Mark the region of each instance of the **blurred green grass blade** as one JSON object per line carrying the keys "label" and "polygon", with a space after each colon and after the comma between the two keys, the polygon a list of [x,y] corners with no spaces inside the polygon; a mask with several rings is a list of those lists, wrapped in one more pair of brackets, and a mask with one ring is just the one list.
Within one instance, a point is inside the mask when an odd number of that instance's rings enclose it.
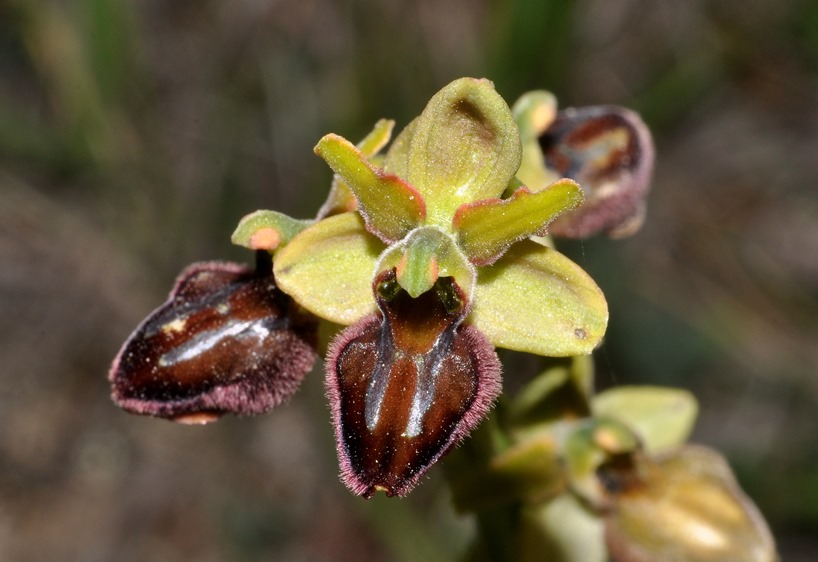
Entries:
{"label": "blurred green grass blade", "polygon": [[132,91],[131,86],[141,82],[132,75],[136,71],[133,41],[133,24],[128,5],[120,0],[85,0],[86,28],[85,39],[89,62],[97,83],[102,100],[107,105],[120,105],[122,98]]}

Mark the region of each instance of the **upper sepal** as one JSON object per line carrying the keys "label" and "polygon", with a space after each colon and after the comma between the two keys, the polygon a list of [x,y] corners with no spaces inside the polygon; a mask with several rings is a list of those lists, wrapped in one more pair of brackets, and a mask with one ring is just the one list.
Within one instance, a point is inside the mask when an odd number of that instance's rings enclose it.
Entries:
{"label": "upper sepal", "polygon": [[394,269],[379,275],[373,283],[380,312],[366,318],[342,332],[331,345],[326,363],[327,391],[332,411],[343,481],[356,494],[369,497],[377,491],[400,496],[407,494],[432,465],[476,426],[485,415],[501,389],[499,360],[490,344],[474,327],[460,325],[468,309],[464,297],[451,277],[439,278],[433,288],[414,299],[398,285]]}
{"label": "upper sepal", "polygon": [[623,386],[614,387],[604,391],[593,397],[592,404],[594,415],[614,418],[628,426],[639,438],[646,452],[653,454],[666,451],[682,445],[690,435],[698,412],[698,406],[695,398],[688,390],[650,386]]}
{"label": "upper sepal", "polygon": [[283,402],[293,394],[316,359],[317,323],[313,318],[295,311],[291,299],[277,289],[268,264],[253,271],[239,264],[219,262],[204,262],[191,265],[180,274],[167,302],[154,311],[127,340],[115,360],[109,373],[114,403],[132,413],[155,416],[188,423],[202,423],[213,420],[226,413],[245,415],[262,413]]}
{"label": "upper sepal", "polygon": [[519,167],[522,149],[517,128],[510,109],[488,80],[462,78],[447,85],[430,100],[420,117],[410,124],[409,133],[400,135],[396,141],[398,146],[387,153],[386,167],[398,173],[420,192],[426,202],[429,223],[449,229],[454,211],[462,204],[500,196]]}

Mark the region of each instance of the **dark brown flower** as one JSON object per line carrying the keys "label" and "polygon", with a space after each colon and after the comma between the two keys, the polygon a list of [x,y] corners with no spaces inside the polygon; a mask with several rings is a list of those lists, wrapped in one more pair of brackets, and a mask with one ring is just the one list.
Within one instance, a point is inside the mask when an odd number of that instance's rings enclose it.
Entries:
{"label": "dark brown flower", "polygon": [[553,123],[538,139],[547,167],[562,177],[568,177],[578,182],[585,192],[586,200],[582,206],[557,218],[548,228],[551,235],[572,238],[585,238],[598,233],[605,233],[613,237],[627,236],[637,231],[643,222],[645,210],[645,198],[649,189],[654,159],[654,149],[650,132],[637,114],[624,108],[613,106],[595,106],[559,111]]}
{"label": "dark brown flower", "polygon": [[253,271],[239,264],[220,262],[202,262],[191,265],[180,274],[167,302],[146,318],[125,343],[114,362],[109,374],[114,402],[128,412],[166,418],[185,423],[206,423],[226,413],[245,415],[263,413],[290,397],[314,363],[317,323],[311,318],[295,312],[291,298],[277,289],[271,271],[269,254],[261,252],[259,266]]}
{"label": "dark brown flower", "polygon": [[468,311],[465,296],[451,277],[439,278],[432,289],[413,299],[397,283],[394,269],[377,275],[373,285],[380,312],[365,318],[342,332],[331,345],[327,361],[327,390],[332,410],[343,481],[354,493],[368,497],[380,489],[390,496],[407,494],[427,470],[480,422],[501,390],[500,363],[490,343],[475,327],[461,325]]}

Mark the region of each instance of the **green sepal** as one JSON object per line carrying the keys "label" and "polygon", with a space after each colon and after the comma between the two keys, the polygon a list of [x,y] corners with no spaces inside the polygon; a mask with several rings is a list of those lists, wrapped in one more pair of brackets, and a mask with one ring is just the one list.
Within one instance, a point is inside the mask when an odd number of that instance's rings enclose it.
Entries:
{"label": "green sepal", "polygon": [[525,239],[510,248],[504,256],[489,268],[479,268],[470,320],[495,346],[514,350],[555,357],[589,354],[602,339],[607,325],[608,309],[603,293],[587,273],[566,257],[555,250]]}
{"label": "green sepal", "polygon": [[[338,214],[357,210],[357,200],[347,184],[340,176],[334,175],[330,191],[326,200],[319,211],[317,217],[319,219]],[[382,157],[375,156],[389,142],[395,122],[392,120],[380,119],[369,134],[357,144],[357,148],[367,157],[372,164],[377,166]]]}
{"label": "green sepal", "polygon": [[346,213],[322,220],[302,232],[277,254],[274,263],[274,275],[279,288],[291,296],[302,306],[317,316],[347,326],[377,309],[371,287],[372,276],[379,255],[384,249],[384,245],[367,231],[361,217],[356,213]]}
{"label": "green sepal", "polygon": [[623,386],[609,389],[595,396],[592,400],[592,408],[595,416],[606,416],[617,419],[632,429],[640,438],[647,452],[653,454],[679,446],[686,441],[692,430],[698,410],[696,399],[690,392],[681,389],[646,386]]}
{"label": "green sepal", "polygon": [[315,153],[325,160],[335,173],[339,175],[356,197],[359,211],[365,219],[367,229],[386,242],[394,242],[404,237],[408,232],[422,223],[426,215],[425,203],[419,193],[402,179],[375,167],[369,162],[361,151],[344,138],[334,134],[330,134],[323,137],[315,147]]}
{"label": "green sepal", "polygon": [[453,277],[468,299],[473,294],[476,272],[451,236],[436,227],[428,226],[416,229],[408,234],[402,241],[390,247],[383,255],[377,267],[378,272],[395,267],[398,284],[403,287],[414,299],[431,288],[439,277]]}
{"label": "green sepal", "polygon": [[268,210],[259,210],[247,215],[241,219],[231,237],[232,243],[253,250],[266,250],[271,251],[279,249],[289,243],[293,237],[311,225],[314,221],[294,219],[279,212]]}
{"label": "green sepal", "polygon": [[[499,197],[519,167],[521,155],[520,138],[510,109],[488,80],[462,78],[447,85],[432,98],[419,118],[413,123],[405,163],[399,163],[396,167],[405,169],[404,178],[421,193],[428,207],[428,222],[447,229],[451,227],[451,219],[458,206],[477,200]],[[396,153],[388,154],[388,160],[400,161]]]}
{"label": "green sepal", "polygon": [[512,111],[519,130],[522,146],[522,160],[516,175],[533,191],[539,191],[558,179],[558,175],[546,166],[543,154],[538,142],[538,137],[542,135],[555,119],[557,110],[557,99],[549,92],[540,90],[526,93],[518,99],[513,106]]}
{"label": "green sepal", "polygon": [[458,208],[453,219],[453,228],[457,234],[460,245],[473,264],[480,265],[487,265],[496,261],[513,243],[535,235],[544,237],[548,224],[562,213],[576,208],[583,202],[583,192],[577,183],[569,179],[561,179],[538,193],[533,193],[524,187],[517,189],[509,199],[489,199],[466,204]]}

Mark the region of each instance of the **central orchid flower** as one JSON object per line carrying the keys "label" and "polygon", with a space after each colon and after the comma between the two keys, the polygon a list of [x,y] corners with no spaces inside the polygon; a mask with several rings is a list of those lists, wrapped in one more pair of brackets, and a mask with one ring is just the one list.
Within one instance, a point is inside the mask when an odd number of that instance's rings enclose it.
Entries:
{"label": "central orchid flower", "polygon": [[523,155],[520,137],[512,112],[488,81],[464,79],[451,83],[432,98],[423,113],[396,138],[379,168],[364,152],[338,135],[326,135],[315,148],[337,175],[336,190],[349,189],[357,212],[340,212],[346,207],[324,208],[328,217],[305,229],[276,254],[274,272],[280,288],[313,314],[351,327],[341,333],[331,345],[325,368],[344,482],[356,493],[369,497],[376,489],[403,496],[432,464],[479,423],[500,391],[500,365],[492,345],[551,356],[586,354],[602,339],[608,311],[601,291],[581,269],[553,249],[529,238],[544,235],[547,224],[562,212],[576,208],[584,198],[576,182],[563,178],[535,194],[514,180]]}
{"label": "central orchid flower", "polygon": [[[272,272],[223,276],[216,294],[179,290],[191,284],[181,278],[168,304],[153,314],[124,346],[111,372],[117,403],[133,412],[203,422],[225,413],[257,413],[288,398],[312,363],[303,343],[315,341],[315,326],[303,320],[305,312],[346,327],[329,346],[326,362],[326,386],[335,428],[342,479],[354,493],[367,497],[378,491],[404,496],[431,466],[478,425],[500,393],[500,364],[494,346],[554,357],[588,355],[603,337],[609,312],[602,292],[583,270],[548,244],[547,227],[560,214],[579,208],[584,199],[583,190],[571,178],[526,187],[517,176],[523,154],[521,134],[512,111],[487,80],[463,78],[448,85],[433,97],[423,112],[398,135],[384,156],[378,155],[389,139],[393,122],[383,121],[357,146],[332,133],[321,139],[315,149],[335,173],[329,198],[314,221],[300,221],[272,211],[258,211],[241,220],[232,241],[273,257]],[[262,359],[247,369],[235,351],[208,377],[197,374],[194,396],[145,389],[181,371],[182,358],[200,362],[214,347],[236,349],[239,342]],[[178,316],[209,319],[210,332],[183,337],[184,354],[167,342],[187,325]],[[226,321],[218,311],[228,309],[236,294],[261,295],[256,301],[241,302],[252,311],[244,322]],[[243,288],[247,282],[259,287],[269,278],[268,292],[281,296],[261,298],[263,290]],[[257,399],[267,389],[275,389],[275,400]],[[244,402],[255,407],[244,412]]]}

